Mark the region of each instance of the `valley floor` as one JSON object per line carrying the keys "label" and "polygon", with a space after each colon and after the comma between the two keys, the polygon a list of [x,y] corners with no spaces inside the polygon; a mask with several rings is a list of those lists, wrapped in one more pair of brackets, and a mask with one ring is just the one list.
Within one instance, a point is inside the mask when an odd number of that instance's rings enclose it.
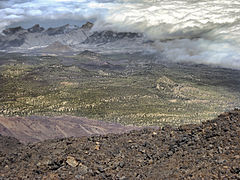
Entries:
{"label": "valley floor", "polygon": [[138,53],[130,54],[101,54],[88,51],[85,51],[75,55],[68,55],[55,56],[23,54],[1,54],[0,59],[0,115],[4,117],[22,116],[22,117],[35,115],[42,116],[56,116],[69,115],[111,122],[115,122],[126,125],[149,126],[163,126],[167,125],[178,126],[182,124],[197,123],[211,119],[215,117],[222,112],[232,109],[239,106],[240,98],[240,71],[236,70],[220,68],[203,65],[190,64],[188,63],[184,64],[165,62],[155,55]]}

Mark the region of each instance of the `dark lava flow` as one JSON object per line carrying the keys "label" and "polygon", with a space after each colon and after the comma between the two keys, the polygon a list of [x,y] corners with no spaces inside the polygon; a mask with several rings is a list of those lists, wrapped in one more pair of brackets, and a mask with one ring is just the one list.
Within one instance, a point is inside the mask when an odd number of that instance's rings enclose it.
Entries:
{"label": "dark lava flow", "polygon": [[215,179],[240,179],[240,110],[236,109],[222,114],[213,120],[205,122],[199,125],[186,125],[175,128],[167,126],[158,130],[154,129],[145,129],[138,131],[133,131],[120,135],[107,135],[77,138],[72,138],[49,140],[33,144],[26,145],[22,145],[17,141],[11,138],[0,136],[1,147],[12,145],[13,148],[0,148],[0,179],[122,179]]}

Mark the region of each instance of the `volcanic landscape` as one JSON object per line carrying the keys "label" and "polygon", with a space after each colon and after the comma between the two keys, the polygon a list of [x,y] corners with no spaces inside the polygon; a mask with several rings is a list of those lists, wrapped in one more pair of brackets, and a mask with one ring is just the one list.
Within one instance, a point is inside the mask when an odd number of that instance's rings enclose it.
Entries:
{"label": "volcanic landscape", "polygon": [[240,71],[236,69],[224,68],[220,66],[189,62],[175,62],[167,61],[158,53],[151,51],[154,42],[148,39],[140,33],[105,31],[92,31],[93,24],[88,22],[80,27],[69,25],[45,29],[37,24],[27,29],[20,27],[6,28],[0,36],[0,167],[0,179],[135,179],[180,179],[184,178],[197,179],[205,178],[220,179],[224,178],[233,179],[240,179],[240,129],[240,113],[238,109],[240,102]]}

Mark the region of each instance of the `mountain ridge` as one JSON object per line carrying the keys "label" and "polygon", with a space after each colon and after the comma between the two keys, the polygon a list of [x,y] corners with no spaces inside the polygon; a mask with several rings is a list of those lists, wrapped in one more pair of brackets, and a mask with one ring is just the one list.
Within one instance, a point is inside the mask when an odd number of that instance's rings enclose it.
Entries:
{"label": "mountain ridge", "polygon": [[[59,42],[65,46],[69,46],[68,52],[80,51],[78,49],[93,49],[97,47],[102,46],[102,50],[106,49],[106,43],[108,48],[116,47],[118,50],[122,43],[135,44],[142,47],[141,43],[143,42],[143,35],[138,33],[124,32],[102,31],[92,31],[94,24],[90,22],[87,22],[80,27],[75,25],[71,25],[67,24],[63,26],[45,29],[38,24],[36,24],[30,28],[25,29],[20,26],[13,28],[9,28],[2,31],[2,35],[0,35],[0,49],[9,52],[15,52],[13,51],[22,52],[41,52],[42,49],[56,42]],[[51,49],[47,50],[51,53]],[[136,40],[141,42],[135,42]]]}

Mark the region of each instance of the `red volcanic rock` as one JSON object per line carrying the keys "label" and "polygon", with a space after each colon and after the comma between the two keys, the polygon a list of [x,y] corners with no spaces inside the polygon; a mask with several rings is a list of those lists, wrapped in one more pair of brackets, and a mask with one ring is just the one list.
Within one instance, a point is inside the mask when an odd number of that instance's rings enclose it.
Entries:
{"label": "red volcanic rock", "polygon": [[102,135],[110,133],[123,133],[131,131],[131,130],[140,129],[139,127],[129,126],[123,126],[119,124],[113,123],[109,123],[101,121],[94,120],[90,120],[86,118],[76,117],[70,116],[54,117],[33,116],[29,117],[0,117],[0,134],[6,136],[10,136],[14,137],[18,139],[24,143],[30,143],[50,139],[69,137],[77,137],[95,135]]}

